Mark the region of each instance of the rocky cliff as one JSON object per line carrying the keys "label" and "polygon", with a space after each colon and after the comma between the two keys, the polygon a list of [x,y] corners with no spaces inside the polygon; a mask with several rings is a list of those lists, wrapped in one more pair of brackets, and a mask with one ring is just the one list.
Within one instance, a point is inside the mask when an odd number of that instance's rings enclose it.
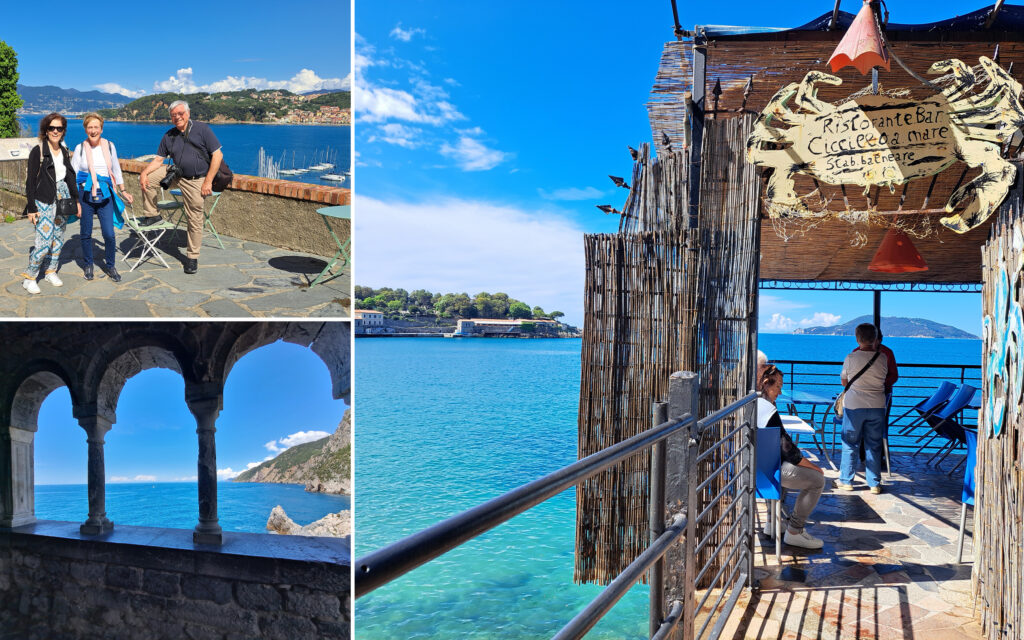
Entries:
{"label": "rocky cliff", "polygon": [[304,484],[307,491],[341,494],[351,494],[351,414],[350,409],[345,414],[335,433],[326,438],[291,447],[274,458],[240,474],[234,478],[234,482],[255,482]]}
{"label": "rocky cliff", "polygon": [[351,535],[352,529],[351,511],[347,510],[329,514],[319,520],[304,526],[295,523],[279,504],[272,510],[267,523],[267,530],[276,534],[333,537],[342,537]]}

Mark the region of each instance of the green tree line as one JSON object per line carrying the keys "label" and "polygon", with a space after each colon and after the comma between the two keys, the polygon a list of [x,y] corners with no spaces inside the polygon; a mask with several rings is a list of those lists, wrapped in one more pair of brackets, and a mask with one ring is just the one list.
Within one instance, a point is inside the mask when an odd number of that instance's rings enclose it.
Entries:
{"label": "green tree line", "polygon": [[378,310],[395,314],[406,313],[415,315],[457,319],[484,318],[558,319],[566,315],[560,311],[545,312],[540,306],[532,307],[501,292],[491,294],[483,291],[472,297],[465,293],[434,293],[421,289],[409,292],[402,288],[394,289],[387,287],[376,289],[356,285],[355,290],[356,303],[358,308]]}

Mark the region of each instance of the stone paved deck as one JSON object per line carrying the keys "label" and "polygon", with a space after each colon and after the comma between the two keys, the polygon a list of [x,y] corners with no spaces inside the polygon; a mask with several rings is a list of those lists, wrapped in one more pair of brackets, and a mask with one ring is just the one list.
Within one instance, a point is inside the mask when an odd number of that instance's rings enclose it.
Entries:
{"label": "stone paved deck", "polygon": [[[346,266],[341,276],[309,289],[308,285],[326,264],[325,258],[220,235],[225,248],[221,249],[211,234],[204,234],[197,275],[184,275],[182,268],[185,252],[185,232],[167,232],[158,244],[170,269],[153,258],[129,273],[121,254],[135,242],[126,229],[116,231],[118,254],[117,268],[123,278],[120,283],[113,283],[97,268],[93,282],[83,279],[78,223],[70,225],[58,268],[65,286],[56,288],[40,281],[41,294],[31,295],[20,286],[35,229],[26,219],[0,224],[0,317],[116,318],[120,317],[350,317],[351,265]],[[102,239],[97,225],[94,231],[94,260],[102,257]]]}
{"label": "stone paved deck", "polygon": [[[756,573],[761,589],[741,596],[721,638],[795,639],[799,638],[943,640],[983,638],[971,590],[972,512],[969,507],[963,564],[955,564],[963,468],[952,476],[924,465],[925,457],[894,456],[892,479],[883,479],[886,493],[871,495],[859,474],[854,492],[840,492],[827,488],[813,516],[809,531],[826,541],[822,552],[807,552],[783,545],[781,567],[776,561],[773,542],[761,535],[756,555]],[[759,500],[760,518],[764,522],[764,504]],[[827,470],[826,476],[834,480],[839,473]],[[947,471],[953,467],[948,460],[942,467]]]}

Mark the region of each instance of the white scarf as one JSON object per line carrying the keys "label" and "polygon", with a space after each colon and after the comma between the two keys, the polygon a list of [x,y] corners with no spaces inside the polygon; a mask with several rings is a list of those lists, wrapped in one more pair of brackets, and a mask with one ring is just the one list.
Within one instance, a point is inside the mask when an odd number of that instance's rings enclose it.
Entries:
{"label": "white scarf", "polygon": [[[92,181],[93,189],[98,189],[98,181],[93,167],[91,155],[92,151],[92,146],[87,139],[82,144],[87,167]],[[113,174],[113,167],[109,147],[109,142],[102,138],[98,141],[106,164],[112,185],[114,181]]]}

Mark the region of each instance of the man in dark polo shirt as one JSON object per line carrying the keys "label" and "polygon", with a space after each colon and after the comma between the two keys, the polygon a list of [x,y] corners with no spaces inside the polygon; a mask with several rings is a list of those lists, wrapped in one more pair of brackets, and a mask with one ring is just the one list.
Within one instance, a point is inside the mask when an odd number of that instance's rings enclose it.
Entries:
{"label": "man in dark polo shirt", "polygon": [[179,100],[168,106],[174,127],[166,132],[160,142],[156,158],[141,172],[140,181],[144,198],[144,214],[149,217],[158,215],[156,204],[160,189],[159,183],[167,174],[167,166],[163,164],[168,154],[181,172],[181,177],[171,183],[171,187],[180,189],[183,197],[188,229],[187,255],[184,267],[184,273],[194,274],[197,270],[204,223],[204,198],[212,193],[212,183],[223,158],[220,144],[209,125],[201,122],[190,120],[190,112],[187,102]]}

